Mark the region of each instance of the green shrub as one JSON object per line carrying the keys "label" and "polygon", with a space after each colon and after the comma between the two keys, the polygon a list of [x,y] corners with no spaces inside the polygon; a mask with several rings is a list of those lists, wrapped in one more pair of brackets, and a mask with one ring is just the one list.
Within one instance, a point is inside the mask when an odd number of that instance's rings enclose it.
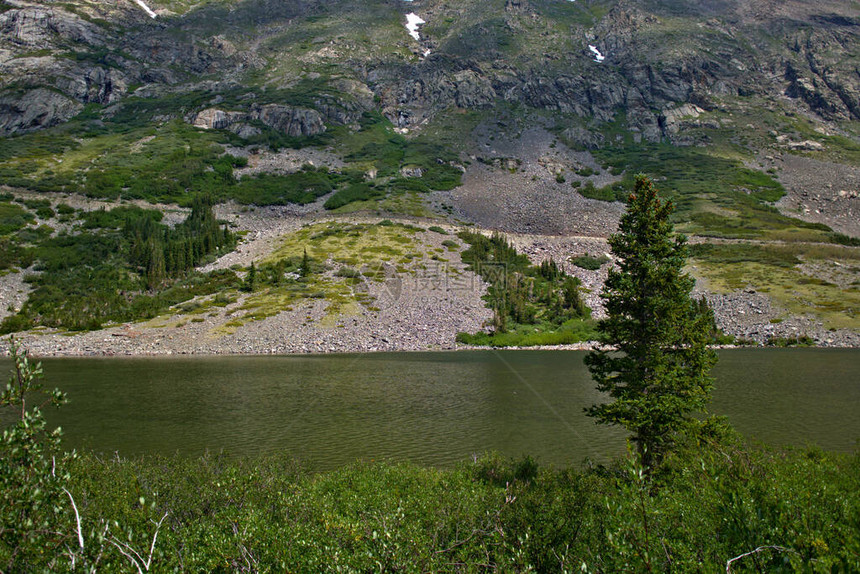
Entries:
{"label": "green shrub", "polygon": [[229,195],[235,198],[240,203],[260,205],[283,205],[291,203],[305,204],[310,203],[318,198],[331,192],[340,182],[342,177],[324,170],[308,169],[286,175],[263,174],[252,177],[245,177],[239,180],[229,191]]}
{"label": "green shrub", "polygon": [[3,202],[5,203],[0,203],[0,235],[6,235],[14,232],[24,227],[28,224],[34,222],[34,216],[18,205]]}
{"label": "green shrub", "polygon": [[352,183],[345,188],[336,192],[324,202],[324,208],[330,210],[335,209],[356,201],[362,201],[382,197],[385,195],[385,191],[367,183]]}
{"label": "green shrub", "polygon": [[786,347],[799,346],[803,347],[814,346],[815,342],[811,337],[804,335],[799,336],[783,337],[773,336],[769,336],[765,344],[766,346],[779,347]]}
{"label": "green shrub", "polygon": [[337,270],[338,271],[334,274],[339,277],[352,278],[359,278],[362,276],[361,272],[355,269],[350,267],[344,266]]}
{"label": "green shrub", "polygon": [[606,263],[610,261],[608,257],[605,256],[595,257],[588,255],[582,255],[570,259],[571,262],[578,267],[588,270],[594,271],[599,269]]}

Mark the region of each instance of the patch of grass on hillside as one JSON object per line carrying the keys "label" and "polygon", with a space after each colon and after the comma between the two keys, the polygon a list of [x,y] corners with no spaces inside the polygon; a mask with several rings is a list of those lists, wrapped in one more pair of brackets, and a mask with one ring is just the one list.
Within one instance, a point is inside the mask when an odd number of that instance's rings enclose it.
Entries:
{"label": "patch of grass on hillside", "polygon": [[329,320],[358,311],[358,304],[372,309],[373,300],[367,293],[367,283],[384,281],[412,267],[413,263],[422,258],[421,249],[415,236],[420,228],[383,221],[377,224],[350,224],[335,222],[312,224],[284,237],[277,249],[254,268],[255,280],[251,286],[248,271],[245,276],[244,287],[250,294],[225,327],[218,329],[216,334],[229,333],[247,322],[262,319],[292,309],[300,302],[315,299],[324,299]]}
{"label": "patch of grass on hillside", "polygon": [[317,169],[311,168],[306,168],[295,173],[282,175],[272,174],[264,174],[243,177],[230,189],[229,195],[240,203],[262,205],[307,204],[332,191],[347,178],[336,173],[330,172],[324,168]]}
{"label": "patch of grass on hillside", "polygon": [[21,229],[27,225],[35,221],[33,214],[20,206],[12,203],[4,202],[0,202],[0,236],[10,234]]}
{"label": "patch of grass on hillside", "polygon": [[443,190],[450,189],[460,183],[460,171],[449,164],[457,161],[457,155],[447,147],[426,138],[408,139],[404,136],[395,132],[394,127],[389,121],[377,112],[365,114],[361,122],[361,130],[354,132],[338,131],[337,146],[347,161],[357,169],[365,170],[375,168],[378,177],[397,176],[401,168],[420,168],[424,174],[419,179],[428,189]]}
{"label": "patch of grass on hillside", "polygon": [[502,348],[507,347],[522,347],[577,344],[583,341],[593,340],[597,337],[596,321],[577,319],[571,319],[559,325],[551,323],[542,323],[534,325],[523,325],[517,324],[504,333],[492,333],[480,332],[472,334],[462,332],[457,335],[457,342],[468,345],[494,347]]}
{"label": "patch of grass on hillside", "polygon": [[559,24],[573,25],[585,27],[590,27],[606,13],[606,7],[602,6],[598,3],[592,3],[588,5],[580,2],[559,2],[552,0],[537,0],[532,3],[538,13]]}
{"label": "patch of grass on hillside", "polygon": [[570,259],[571,263],[583,269],[594,271],[598,270],[606,263],[607,263],[611,260],[605,256],[596,257],[589,255],[580,255]]}
{"label": "patch of grass on hillside", "polygon": [[803,272],[799,265],[804,262],[826,263],[839,260],[844,265],[857,266],[860,259],[860,249],[823,245],[790,244],[786,245],[712,245],[702,244],[691,246],[691,261],[694,273],[707,281],[710,289],[722,293],[748,288],[767,294],[778,305],[786,309],[791,313],[800,315],[810,313],[821,319],[827,328],[860,328],[860,287],[857,283],[843,287]]}
{"label": "patch of grass on hillside", "polygon": [[415,235],[420,228],[398,224],[387,225],[379,224],[352,224],[332,222],[311,225],[285,237],[282,243],[266,261],[271,262],[282,258],[301,257],[307,248],[308,255],[321,262],[330,259],[337,263],[354,267],[361,265],[384,262],[389,263],[407,263],[412,260],[404,258],[415,245]]}
{"label": "patch of grass on hillside", "polygon": [[673,217],[683,232],[716,237],[743,238],[773,238],[784,239],[793,235],[799,240],[829,240],[829,228],[821,224],[809,223],[782,215],[771,204],[784,195],[784,188],[768,174],[744,167],[740,160],[721,157],[705,149],[677,147],[668,144],[632,145],[608,147],[593,152],[596,158],[613,168],[625,170],[622,181],[606,188],[595,189],[587,184],[578,191],[584,195],[599,199],[621,200],[630,192],[636,173],[645,173],[656,182],[663,196],[673,201],[677,207]]}
{"label": "patch of grass on hillside", "polygon": [[[522,41],[507,24],[503,16],[483,18],[480,22],[468,23],[464,26],[459,27],[456,34],[447,36],[441,43],[441,51],[445,53],[463,57],[486,57],[500,54],[513,55],[518,52]],[[493,14],[489,11],[484,14]]]}
{"label": "patch of grass on hillside", "polygon": [[359,201],[365,201],[385,196],[385,190],[373,184],[365,182],[351,184],[337,192],[325,202],[324,207],[331,210],[339,208],[351,203]]}

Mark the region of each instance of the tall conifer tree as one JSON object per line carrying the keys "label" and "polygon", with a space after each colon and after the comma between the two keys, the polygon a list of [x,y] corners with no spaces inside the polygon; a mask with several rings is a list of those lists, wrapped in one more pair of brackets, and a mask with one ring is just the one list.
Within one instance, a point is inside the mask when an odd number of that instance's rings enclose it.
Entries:
{"label": "tall conifer tree", "polygon": [[618,260],[617,267],[610,271],[602,294],[608,315],[598,326],[602,347],[590,353],[585,360],[599,390],[608,394],[612,401],[585,409],[600,423],[624,426],[630,433],[646,468],[657,466],[673,444],[678,432],[695,422],[690,415],[705,408],[712,388],[709,371],[716,361],[716,353],[709,348],[713,315],[709,307],[690,297],[695,281],[682,271],[688,254],[684,236],[673,236],[673,227],[669,220],[674,205],[660,200],[651,181],[639,175],[616,234],[609,239],[612,252]]}

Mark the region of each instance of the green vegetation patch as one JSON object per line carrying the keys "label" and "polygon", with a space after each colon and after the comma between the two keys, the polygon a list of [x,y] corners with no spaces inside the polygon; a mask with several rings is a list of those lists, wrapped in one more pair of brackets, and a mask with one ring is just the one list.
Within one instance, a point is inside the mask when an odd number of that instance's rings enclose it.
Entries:
{"label": "green vegetation patch", "polygon": [[855,268],[860,260],[860,249],[818,244],[757,245],[745,244],[723,245],[702,245],[690,246],[695,274],[707,280],[710,289],[719,292],[729,292],[740,289],[752,288],[759,292],[767,294],[777,304],[794,314],[810,313],[820,318],[826,327],[860,329],[860,287],[857,283],[841,286],[805,272],[800,263],[816,263],[827,265],[834,261],[839,262],[839,267]]}
{"label": "green vegetation patch", "polygon": [[[350,166],[350,170],[362,172],[372,172],[380,181],[376,184],[389,193],[424,192],[432,190],[449,190],[461,184],[462,170],[456,166],[457,155],[445,146],[425,137],[409,139],[395,132],[392,123],[378,113],[368,113],[362,118],[360,130],[352,133],[344,128],[335,128],[337,135],[337,146]],[[355,192],[351,193],[358,199],[368,199]],[[404,177],[401,172],[415,175]]]}
{"label": "green vegetation patch", "polygon": [[254,264],[244,278],[243,289],[250,293],[229,323],[217,330],[217,334],[229,333],[249,321],[263,319],[294,308],[296,304],[313,299],[326,300],[327,319],[330,324],[333,318],[358,312],[360,304],[372,308],[373,298],[367,294],[366,282],[371,281],[380,282],[396,273],[408,271],[416,261],[421,259],[419,242],[415,235],[422,229],[385,220],[377,224],[352,224],[333,222],[312,224],[284,237],[278,248],[258,266]]}
{"label": "green vegetation patch", "polygon": [[589,255],[579,255],[581,256],[574,257],[570,259],[571,263],[583,269],[594,271],[599,269],[606,263],[607,263],[611,260],[605,256],[596,257]]}
{"label": "green vegetation patch", "polygon": [[306,249],[309,256],[318,261],[332,260],[333,262],[354,267],[378,263],[408,263],[412,261],[405,256],[417,246],[415,236],[419,228],[412,226],[387,222],[375,224],[352,224],[337,222],[312,224],[285,237],[282,243],[266,261],[275,261],[285,258],[301,257]]}
{"label": "green vegetation patch", "polygon": [[517,252],[504,236],[498,234],[488,237],[478,233],[463,231],[457,236],[470,245],[461,255],[463,261],[490,285],[485,300],[488,308],[494,310],[492,333],[458,334],[457,340],[462,343],[493,346],[520,346],[575,343],[591,338],[594,334],[594,324],[590,318],[590,311],[585,305],[581,297],[579,280],[564,273],[552,259],[545,261],[538,266],[532,265],[527,256]]}
{"label": "green vegetation patch", "polygon": [[769,174],[746,168],[738,156],[740,152],[725,152],[720,149],[692,147],[679,147],[667,144],[629,144],[609,146],[592,152],[598,160],[618,173],[624,169],[621,182],[597,189],[590,180],[577,190],[582,196],[607,201],[623,201],[631,191],[636,174],[643,173],[655,181],[663,196],[673,201],[677,207],[673,217],[682,232],[714,237],[783,239],[801,241],[828,241],[830,229],[825,225],[806,222],[783,215],[771,205],[785,194],[783,186]]}
{"label": "green vegetation patch", "polygon": [[385,190],[380,188],[373,184],[364,182],[352,183],[345,188],[337,192],[327,199],[323,206],[327,209],[336,209],[357,201],[365,201],[385,196]]}
{"label": "green vegetation patch", "polygon": [[[130,98],[113,117],[99,118],[96,108],[88,108],[77,119],[57,127],[0,141],[0,183],[39,191],[72,192],[105,199],[140,199],[189,205],[196,194],[207,194],[219,200],[234,199],[241,203],[263,205],[304,204],[336,191],[325,207],[334,210],[351,203],[450,189],[461,183],[461,169],[455,165],[457,155],[423,137],[410,140],[395,132],[392,124],[379,114],[366,114],[358,131],[335,125],[325,138],[294,141],[261,125],[261,135],[245,140],[226,130],[199,130],[178,119],[156,124],[151,117],[185,115],[206,106],[212,94],[174,94],[150,100]],[[284,146],[298,147],[328,143],[334,140],[349,164],[342,174],[308,166],[291,174],[265,174],[235,179],[233,169],[247,165],[247,158],[224,154],[224,145],[264,145],[274,150]],[[301,106],[302,97],[295,90],[312,88],[298,86],[281,100]],[[228,93],[222,107],[240,106],[234,95]],[[43,209],[38,215],[44,219],[54,215]],[[373,179],[365,183],[365,173],[373,171]]]}
{"label": "green vegetation patch", "polygon": [[519,347],[565,345],[573,344],[595,339],[597,335],[596,322],[590,320],[572,319],[559,324],[550,322],[525,325],[515,324],[505,332],[495,332],[491,333],[481,332],[472,334],[463,332],[457,334],[457,342],[468,345],[494,347],[502,348],[507,347]]}
{"label": "green vegetation patch", "polygon": [[18,205],[6,202],[0,202],[0,236],[7,235],[19,230],[32,223],[36,220],[30,212]]}
{"label": "green vegetation patch", "polygon": [[262,205],[307,204],[332,191],[344,180],[343,176],[329,171],[324,168],[315,169],[309,166],[295,173],[283,175],[265,174],[254,176],[243,177],[230,189],[229,194],[240,203]]}
{"label": "green vegetation patch", "polygon": [[[452,563],[466,571],[553,572],[562,564],[593,572],[698,571],[705,564],[724,570],[726,561],[762,546],[767,549],[733,562],[732,571],[803,571],[814,565],[833,570],[859,570],[860,535],[853,520],[860,511],[860,457],[809,450],[774,452],[731,446],[706,446],[677,455],[664,475],[649,480],[634,462],[622,459],[607,466],[555,469],[544,467],[531,458],[510,459],[490,454],[445,470],[393,463],[361,463],[325,473],[303,472],[297,463],[279,453],[258,459],[229,459],[223,456],[124,459],[87,453],[62,468],[71,475],[64,486],[78,500],[84,525],[115,521],[134,548],[149,549],[156,522],[167,513],[154,547],[152,570],[216,571],[223,563],[240,564],[250,556],[259,571],[327,572],[334,562],[347,571],[374,571],[435,572],[449,571]],[[100,566],[111,572],[128,569],[128,559],[108,545],[102,554],[95,536],[86,538],[87,556],[100,557]],[[64,492],[57,487],[56,500],[62,511],[52,522],[58,531],[75,532],[75,519]],[[25,546],[21,557],[29,568],[47,564],[52,557]]]}
{"label": "green vegetation patch", "polygon": [[24,249],[20,241],[13,245],[18,261],[3,261],[7,264],[18,263],[25,258],[37,262],[37,274],[28,278],[33,290],[23,308],[0,323],[0,332],[9,333],[40,326],[74,330],[96,330],[107,323],[139,320],[154,317],[171,306],[196,296],[211,294],[235,284],[238,280],[232,271],[199,274],[193,269],[218,254],[232,249],[236,242],[233,234],[213,218],[210,202],[199,198],[185,222],[173,228],[160,224],[160,212],[132,207],[119,207],[109,211],[96,211],[86,215],[79,232],[53,235],[49,232],[34,235],[29,241],[34,246]]}

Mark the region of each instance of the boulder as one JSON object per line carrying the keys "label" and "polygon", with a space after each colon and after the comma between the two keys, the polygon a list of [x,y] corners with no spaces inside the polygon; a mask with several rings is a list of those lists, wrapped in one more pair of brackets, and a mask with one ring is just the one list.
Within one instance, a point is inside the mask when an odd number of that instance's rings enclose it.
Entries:
{"label": "boulder", "polygon": [[235,123],[248,120],[248,114],[243,112],[231,112],[225,111],[215,108],[209,108],[200,112],[193,117],[190,123],[195,127],[203,129],[228,129]]}
{"label": "boulder", "polygon": [[689,118],[697,118],[705,111],[693,104],[687,103],[675,108],[668,108],[663,110],[659,117],[659,121],[663,128],[663,131],[668,135],[673,135],[678,133],[682,124],[681,120]]}

